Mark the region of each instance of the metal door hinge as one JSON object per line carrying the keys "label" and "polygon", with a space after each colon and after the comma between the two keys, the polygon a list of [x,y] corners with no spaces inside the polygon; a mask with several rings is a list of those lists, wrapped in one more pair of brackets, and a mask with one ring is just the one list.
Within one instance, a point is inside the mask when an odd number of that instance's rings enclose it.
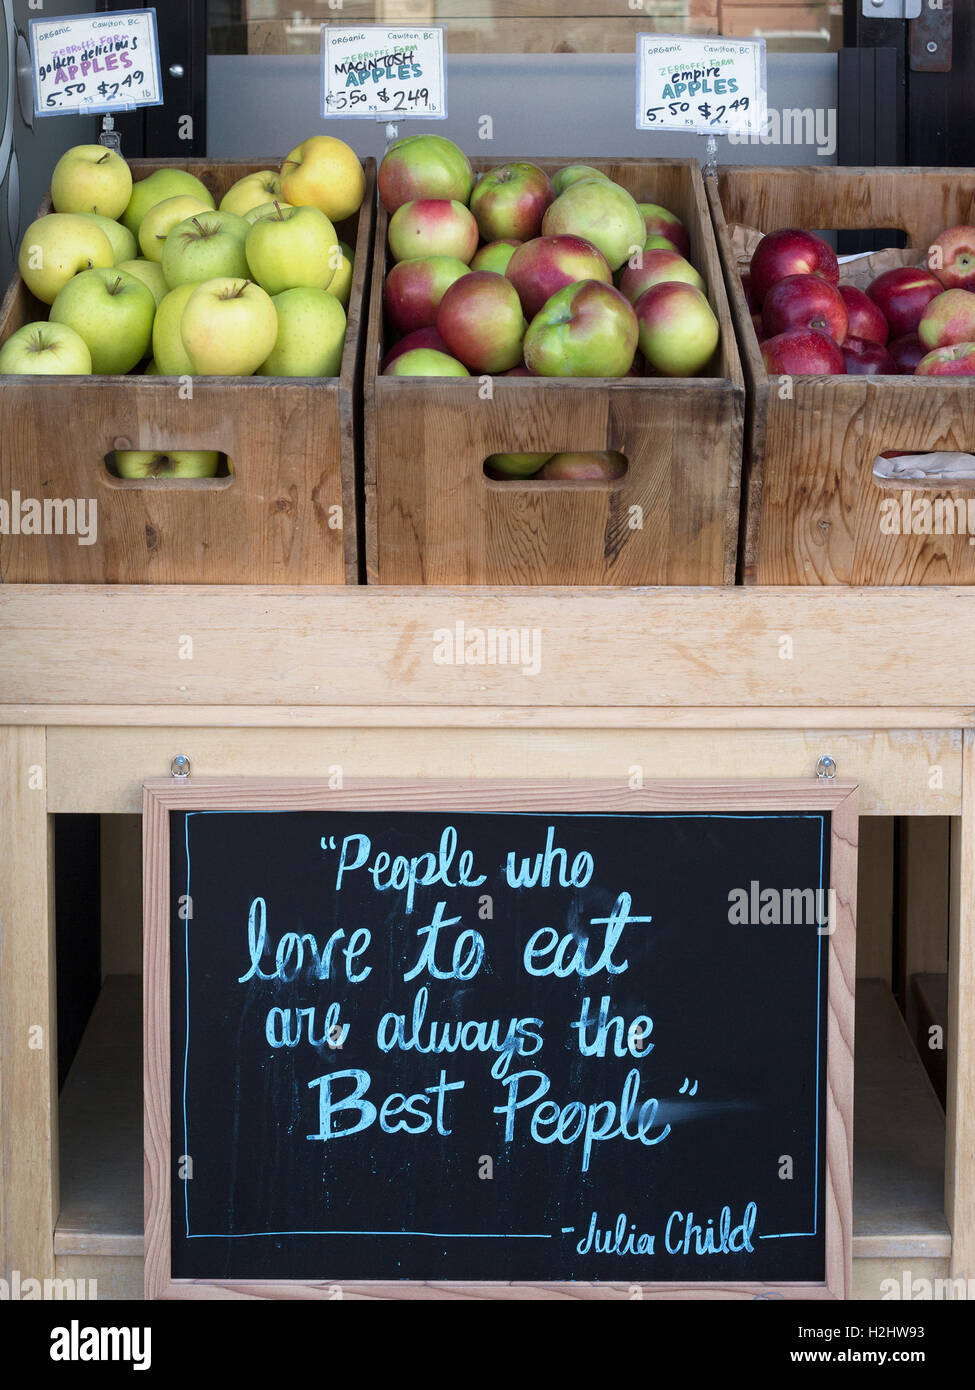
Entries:
{"label": "metal door hinge", "polygon": [[875,19],[914,20],[920,16],[922,8],[922,0],[862,0],[862,16]]}

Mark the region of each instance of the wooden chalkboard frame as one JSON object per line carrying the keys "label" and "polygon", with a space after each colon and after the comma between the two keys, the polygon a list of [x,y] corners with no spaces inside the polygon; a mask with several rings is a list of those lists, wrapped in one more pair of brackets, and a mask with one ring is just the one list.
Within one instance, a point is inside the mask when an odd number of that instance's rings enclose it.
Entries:
{"label": "wooden chalkboard frame", "polygon": [[758,1298],[849,1299],[852,1279],[853,1059],[858,821],[856,782],[841,780],[656,781],[637,789],[605,780],[358,780],[336,790],[320,779],[194,779],[156,779],[143,783],[145,1292],[148,1299],[307,1297],[333,1300],[339,1287],[343,1297],[362,1299],[453,1298],[510,1299],[622,1299],[634,1297],[632,1283],[592,1282],[515,1283],[475,1282],[270,1281],[173,1279],[171,1259],[170,880],[169,812],[175,810],[401,810],[432,811],[657,812],[778,810],[827,811],[831,814],[830,887],[835,891],[836,923],[829,942],[826,1102],[825,1282],[821,1283],[697,1282],[639,1284],[642,1297],[658,1299]]}

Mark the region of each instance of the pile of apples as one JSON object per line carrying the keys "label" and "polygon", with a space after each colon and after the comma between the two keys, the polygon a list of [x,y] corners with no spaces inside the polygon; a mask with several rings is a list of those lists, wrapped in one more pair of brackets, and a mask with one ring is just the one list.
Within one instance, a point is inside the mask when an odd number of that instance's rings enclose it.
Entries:
{"label": "pile of apples", "polygon": [[[96,144],[73,147],[56,163],[51,182],[52,211],[28,227],[19,250],[19,270],[30,293],[50,308],[48,318],[22,326],[0,346],[0,375],[103,375],[333,377],[339,373],[346,331],[354,251],[338,239],[334,224],[359,210],[365,191],[365,174],[353,149],[333,137],[314,136],[295,148],[279,168],[246,175],[225,192],[218,208],[205,184],[185,170],[163,168],[134,183],[129,165],[117,152]],[[214,476],[221,456],[209,451],[121,451],[115,454],[116,471],[123,477]]]}
{"label": "pile of apples", "polygon": [[975,375],[975,227],[958,225],[943,232],[930,247],[926,267],[900,267],[883,272],[864,290],[839,283],[839,263],[830,245],[814,233],[789,227],[766,235],[758,245],[742,278],[746,300],[768,372],[776,374],[951,375]]}
{"label": "pile of apples", "polygon": [[[389,215],[388,244],[392,265],[384,283],[384,317],[394,344],[382,363],[383,374],[398,377],[494,375],[595,378],[652,375],[682,377],[703,373],[717,348],[720,332],[700,275],[687,258],[691,247],[686,229],[672,212],[656,204],[637,202],[626,189],[592,167],[573,164],[553,176],[527,161],[502,165],[476,179],[461,148],[441,136],[419,135],[398,141],[388,149],[378,172],[379,195]],[[627,470],[620,454],[527,454],[493,455],[486,463],[487,475],[498,478],[614,479]]]}

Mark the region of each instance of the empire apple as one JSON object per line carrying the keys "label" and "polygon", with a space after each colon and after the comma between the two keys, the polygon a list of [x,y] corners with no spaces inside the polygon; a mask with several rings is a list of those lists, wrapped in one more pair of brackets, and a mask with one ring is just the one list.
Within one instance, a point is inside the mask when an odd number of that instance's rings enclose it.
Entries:
{"label": "empire apple", "polygon": [[773,283],[790,276],[817,274],[836,287],[839,281],[839,267],[835,252],[825,240],[814,233],[795,228],[784,228],[765,235],[757,245],[750,263],[751,283],[756,296],[763,305],[766,296]]}
{"label": "empire apple", "polygon": [[360,207],[364,198],[366,183],[363,167],[354,150],[344,142],[332,136],[315,134],[294,148],[283,162],[280,171],[281,193],[284,199],[296,206],[314,206],[333,223],[352,216]]}
{"label": "empire apple", "polygon": [[237,376],[253,375],[274,349],[277,338],[277,315],[272,299],[260,286],[245,280],[218,278],[196,287],[186,303],[180,322],[180,335],[195,372],[200,375]]}
{"label": "empire apple", "polygon": [[882,346],[887,343],[890,331],[887,319],[877,304],[863,291],[853,286],[844,284],[837,287],[846,307],[848,318],[848,336],[874,342]]}
{"label": "empire apple", "polygon": [[443,296],[437,312],[436,327],[452,354],[470,370],[482,373],[502,373],[522,360],[522,346],[527,326],[516,289],[506,277],[490,272],[472,272],[450,286]]}
{"label": "empire apple", "polygon": [[546,173],[531,163],[524,162],[503,165],[486,173],[475,186],[470,199],[470,209],[476,219],[481,237],[488,242],[509,238],[526,241],[538,236],[545,211],[555,199],[554,185]]}
{"label": "empire apple", "polygon": [[179,196],[195,197],[207,210],[215,207],[214,198],[201,180],[181,169],[161,169],[133,184],[130,200],[120,220],[137,237],[143,219],[150,210],[161,202]]}
{"label": "empire apple", "polygon": [[821,331],[812,329],[793,329],[767,340],[761,346],[762,357],[767,371],[771,374],[782,375],[827,375],[846,374],[846,363],[842,350],[831,337]]}
{"label": "empire apple", "polygon": [[848,315],[845,303],[838,290],[821,277],[814,274],[802,274],[785,277],[775,282],[765,295],[762,311],[763,336],[768,339],[793,329],[810,328],[826,332],[841,346],[848,333]]}
{"label": "empire apple", "polygon": [[477,222],[469,209],[457,201],[438,199],[420,199],[403,204],[390,219],[388,230],[389,249],[395,261],[399,261],[427,256],[448,256],[469,263],[477,250],[479,238]]}
{"label": "empire apple", "polygon": [[685,227],[678,217],[667,209],[654,203],[639,203],[639,207],[644,219],[646,236],[662,236],[685,258],[690,255],[690,239]]}
{"label": "empire apple", "polygon": [[967,342],[939,348],[928,353],[917,366],[915,374],[919,376],[968,376],[975,375],[975,342]]}
{"label": "empire apple", "polygon": [[975,291],[975,227],[968,225],[959,225],[942,232],[935,240],[930,249],[927,264],[928,268],[946,289],[957,288]]}
{"label": "empire apple", "polygon": [[89,349],[94,374],[122,375],[128,372],[148,355],[156,306],[152,293],[141,280],[117,268],[101,268],[83,272],[67,283],[58,295],[50,311],[50,322],[66,324],[81,336]]}
{"label": "empire apple", "polygon": [[268,294],[275,295],[297,287],[327,289],[342,261],[337,254],[338,238],[332,222],[319,208],[305,205],[280,210],[273,215],[256,220],[247,232],[245,244],[246,258],[252,276]]}
{"label": "empire apple", "polygon": [[548,208],[543,219],[542,230],[544,236],[571,235],[586,239],[603,254],[611,270],[618,270],[628,258],[644,246],[647,234],[643,216],[636,202],[624,188],[606,179],[585,179],[572,184]]}
{"label": "empire apple", "polygon": [[636,302],[634,309],[639,326],[639,345],[649,367],[657,374],[674,377],[695,376],[704,371],[716,350],[720,336],[719,325],[706,296],[692,285],[679,282],[664,282],[650,288]]}
{"label": "empire apple", "polygon": [[876,342],[848,335],[842,345],[847,374],[856,375],[897,375],[897,369],[893,360],[884,346]]}
{"label": "empire apple", "polygon": [[526,318],[531,321],[552,296],[569,285],[589,280],[612,285],[612,273],[605,257],[595,246],[581,237],[569,235],[537,237],[516,250],[508,265],[506,275],[518,292]]}
{"label": "empire apple", "polygon": [[219,210],[243,217],[249,212],[276,200],[283,201],[279,174],[271,170],[263,170],[245,176],[235,182],[224,195],[219,205]]}
{"label": "empire apple", "polygon": [[138,235],[139,245],[143,256],[150,261],[161,263],[167,236],[175,226],[197,213],[214,211],[206,203],[192,195],[180,195],[162,201],[151,208],[141,220]]}
{"label": "empire apple", "polygon": [[446,138],[435,135],[412,135],[397,141],[387,151],[380,165],[377,178],[379,196],[387,212],[392,214],[405,203],[424,198],[448,199],[468,205],[474,182],[473,172],[468,158],[458,146]]}
{"label": "empire apple", "polygon": [[491,242],[485,245],[478,251],[470,262],[470,270],[475,271],[490,271],[504,275],[515,252],[523,243],[516,240],[510,239]]}
{"label": "empire apple", "polygon": [[182,340],[180,327],[183,311],[197,286],[191,283],[181,286],[167,294],[158,307],[153,325],[152,336],[153,355],[158,374],[165,376],[193,376],[194,368]]}
{"label": "empire apple", "polygon": [[74,329],[64,324],[42,322],[26,324],[9,337],[0,349],[0,375],[87,375],[92,373],[92,359],[86,343]]}
{"label": "empire apple", "polygon": [[643,251],[633,259],[642,262],[639,266],[628,264],[622,276],[619,287],[627,299],[634,304],[650,288],[659,283],[680,282],[689,284],[703,292],[705,288],[705,282],[695,268],[675,249]]}
{"label": "empire apple", "polygon": [[869,285],[866,292],[870,298],[883,312],[890,327],[890,336],[894,338],[917,332],[922,317],[930,301],[942,293],[944,288],[939,280],[924,268],[898,267],[883,273]]}
{"label": "empire apple", "polygon": [[887,350],[894,363],[897,374],[913,375],[917,366],[928,351],[916,333],[911,333],[897,338],[887,344]]}
{"label": "empire apple", "polygon": [[921,343],[930,350],[975,341],[975,293],[961,289],[951,289],[943,292],[929,302],[921,318],[917,331]]}
{"label": "empire apple", "polygon": [[277,317],[277,335],[274,348],[258,369],[257,375],[279,377],[337,377],[340,373],[347,323],[344,309],[335,297],[320,289],[297,287],[286,290],[272,298]]}
{"label": "empire apple", "polygon": [[29,226],[22,240],[18,261],[20,273],[30,292],[43,303],[52,304],[60,291],[76,274],[91,269],[108,268],[114,265],[114,249],[105,234],[90,218],[74,214],[54,213],[41,217]]}
{"label": "empire apple", "polygon": [[188,283],[198,284],[219,277],[247,277],[249,272],[244,243],[252,229],[243,218],[227,212],[214,211],[196,214],[174,226],[168,234],[163,248],[162,267],[166,281],[171,290]]}
{"label": "empire apple", "polygon": [[68,149],[58,160],[51,177],[51,194],[54,211],[60,213],[94,213],[114,220],[122,215],[130,201],[133,185],[130,168],[120,154],[99,144],[85,144]]}
{"label": "empire apple", "polygon": [[567,286],[551,297],[532,321],[524,342],[524,356],[527,367],[538,374],[547,376],[620,378],[632,368],[640,329],[634,308],[618,290],[599,281],[589,280]]}
{"label": "empire apple", "polygon": [[219,468],[220,452],[210,451],[126,451],[114,452],[114,463],[117,476],[124,479],[203,478],[216,476]]}
{"label": "empire apple", "polygon": [[384,307],[391,327],[399,334],[407,334],[422,328],[432,327],[436,322],[438,308],[447,289],[460,279],[470,273],[468,266],[461,261],[451,257],[422,257],[394,264],[387,277],[384,289]]}
{"label": "empire apple", "polygon": [[470,377],[469,371],[461,362],[448,354],[430,349],[415,349],[401,355],[384,371],[383,375],[397,377]]}

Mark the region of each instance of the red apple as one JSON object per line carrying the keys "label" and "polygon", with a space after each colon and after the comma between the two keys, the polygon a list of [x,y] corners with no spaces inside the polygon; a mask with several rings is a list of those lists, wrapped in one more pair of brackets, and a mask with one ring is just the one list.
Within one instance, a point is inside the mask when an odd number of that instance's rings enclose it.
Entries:
{"label": "red apple", "polygon": [[550,458],[536,475],[537,479],[548,481],[612,481],[625,475],[628,465],[624,455],[616,451],[586,453],[574,452],[562,452]]}
{"label": "red apple", "polygon": [[752,315],[761,313],[761,301],[755,292],[750,271],[745,271],[741,273],[741,279],[745,300],[749,311]]}
{"label": "red apple", "polygon": [[918,364],[927,353],[928,349],[922,344],[917,334],[913,333],[899,337],[887,344],[887,350],[894,363],[897,374],[913,375]]}
{"label": "red apple", "polygon": [[485,174],[476,185],[470,199],[470,210],[476,219],[482,238],[488,242],[511,238],[524,242],[538,236],[545,211],[555,198],[553,186],[547,174],[530,163],[515,163],[501,166]]}
{"label": "red apple", "polygon": [[847,374],[862,375],[893,375],[898,373],[895,364],[884,346],[873,341],[848,336],[842,345]]}
{"label": "red apple", "polygon": [[503,240],[490,243],[481,247],[470,262],[471,271],[491,271],[501,274],[505,274],[515,250],[524,243],[516,240]]}
{"label": "red apple", "polygon": [[889,335],[889,326],[883,313],[864,291],[850,285],[840,285],[838,288],[847,310],[848,318],[848,336],[873,342],[883,346],[887,343]]}
{"label": "red apple", "polygon": [[918,326],[918,335],[922,344],[929,350],[975,341],[975,293],[961,289],[951,289],[943,292],[930,301],[926,308]]}
{"label": "red apple", "polygon": [[612,274],[605,258],[597,248],[583,238],[570,235],[538,237],[518,248],[508,264],[506,275],[518,292],[526,318],[530,321],[553,295],[568,285],[586,280],[594,280],[606,284],[612,284]]}
{"label": "red apple", "polygon": [[975,375],[975,342],[966,342],[936,349],[927,354],[916,367],[916,376],[938,376]]}
{"label": "red apple", "polygon": [[659,283],[680,282],[690,284],[701,291],[705,290],[705,283],[699,273],[684,257],[674,250],[644,250],[639,257],[643,264],[638,268],[628,265],[622,275],[619,286],[622,293],[634,304],[646,290]]}
{"label": "red apple", "polygon": [[799,274],[780,279],[771,286],[763,300],[762,321],[765,338],[771,338],[794,329],[803,328],[815,329],[825,332],[841,345],[848,332],[848,317],[845,304],[838,290],[819,275],[811,274]]}
{"label": "red apple", "polygon": [[538,374],[532,371],[524,365],[520,365],[502,374],[508,377],[536,377]]}
{"label": "red apple", "polygon": [[377,179],[379,195],[388,213],[392,214],[402,205],[415,199],[432,198],[455,200],[464,204],[468,203],[473,185],[473,174],[469,160],[459,147],[446,138],[435,135],[413,135],[399,140],[387,150],[379,169]]}
{"label": "red apple", "polygon": [[957,288],[975,291],[975,227],[968,225],[959,225],[942,232],[930,248],[927,264],[928,268],[946,289]]}
{"label": "red apple", "polygon": [[541,376],[588,377],[624,377],[632,367],[638,342],[638,326],[634,309],[614,287],[592,280],[568,285],[549,299],[532,321],[525,338],[524,351],[526,365]]}
{"label": "red apple", "polygon": [[437,313],[436,326],[451,353],[473,371],[481,373],[501,373],[519,364],[522,359],[522,346],[527,326],[516,289],[505,277],[492,272],[472,272],[450,287],[444,295]]}
{"label": "red apple", "polygon": [[476,252],[479,240],[477,223],[468,208],[459,202],[440,199],[420,199],[403,204],[393,215],[389,222],[388,235],[390,252],[396,261],[433,256],[449,256],[468,264]]}
{"label": "red apple", "polygon": [[458,259],[447,257],[427,257],[399,262],[389,271],[384,288],[384,305],[389,322],[396,332],[405,334],[435,325],[439,304],[446,290],[456,281],[470,273],[468,266]]}
{"label": "red apple", "polygon": [[647,236],[661,236],[667,239],[681,255],[687,257],[690,252],[690,242],[688,234],[682,222],[666,208],[652,203],[640,203],[638,205],[645,221]]}
{"label": "red apple", "polygon": [[759,343],[764,342],[765,335],[762,322],[762,317],[760,312],[753,312],[750,316],[753,328]]}
{"label": "red apple", "polygon": [[891,337],[897,338],[917,331],[921,319],[929,302],[944,290],[939,280],[926,269],[913,267],[899,267],[883,273],[868,286],[867,295],[882,310],[890,326]]}
{"label": "red apple", "polygon": [[417,330],[407,335],[389,350],[382,363],[383,372],[400,356],[409,351],[425,349],[447,353],[448,349],[434,326]]}
{"label": "red apple", "polygon": [[752,256],[750,268],[752,290],[762,305],[772,284],[789,276],[818,274],[833,286],[839,285],[839,267],[835,253],[826,241],[814,233],[794,228],[787,228],[770,233],[762,238]]}
{"label": "red apple", "polygon": [[788,331],[764,342],[761,347],[763,359],[769,374],[802,375],[808,374],[823,375],[846,374],[846,366],[843,351],[830,336],[820,331],[812,329],[798,329]]}

